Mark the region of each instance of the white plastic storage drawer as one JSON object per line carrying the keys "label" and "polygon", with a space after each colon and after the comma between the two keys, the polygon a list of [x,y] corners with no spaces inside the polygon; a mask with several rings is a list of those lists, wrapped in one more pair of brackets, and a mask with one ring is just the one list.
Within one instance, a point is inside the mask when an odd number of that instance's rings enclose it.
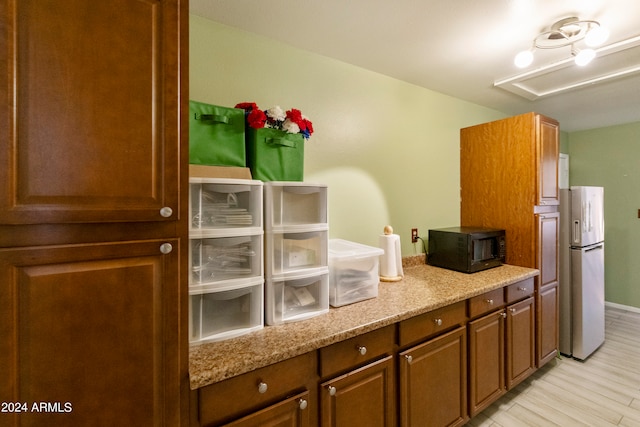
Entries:
{"label": "white plastic storage drawer", "polygon": [[265,287],[266,324],[271,325],[276,325],[281,323],[301,320],[327,313],[329,309],[328,290],[328,272],[326,268],[322,274],[296,275],[285,275],[266,280]]}
{"label": "white plastic storage drawer", "polygon": [[327,185],[310,184],[302,182],[266,182],[264,187],[265,193],[265,227],[268,231],[275,227],[327,223]]}
{"label": "white plastic storage drawer", "polygon": [[227,339],[251,332],[262,328],[264,324],[263,282],[261,278],[257,283],[233,289],[211,291],[202,289],[190,292],[190,317],[189,322],[190,342],[194,343]]}
{"label": "white plastic storage drawer", "polygon": [[263,190],[263,182],[254,180],[228,179],[198,178],[190,178],[190,201],[191,235],[198,235],[198,233],[204,233],[209,230],[217,230],[231,228],[246,228],[251,227],[262,228]]}
{"label": "white plastic storage drawer", "polygon": [[384,254],[384,250],[379,248],[364,245],[340,239],[329,239],[328,252],[329,259],[330,305],[337,307],[371,298],[377,297],[379,281],[379,257]]}
{"label": "white plastic storage drawer", "polygon": [[266,233],[266,252],[268,256],[267,276],[271,276],[285,273],[311,269],[327,266],[327,251],[328,231],[326,229],[316,231],[281,233]]}
{"label": "white plastic storage drawer", "polygon": [[191,239],[190,262],[192,272],[190,285],[196,285],[211,284],[236,279],[246,279],[252,277],[263,277],[263,234],[249,236],[225,237],[215,238]]}

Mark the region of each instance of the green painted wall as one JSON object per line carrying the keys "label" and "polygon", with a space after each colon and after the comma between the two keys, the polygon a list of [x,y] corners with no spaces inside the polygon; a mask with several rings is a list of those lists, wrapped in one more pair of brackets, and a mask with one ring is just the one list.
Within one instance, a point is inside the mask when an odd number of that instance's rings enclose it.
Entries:
{"label": "green painted wall", "polygon": [[637,213],[640,208],[640,122],[629,124],[569,133],[570,185],[584,185],[603,186],[605,197],[605,301],[640,308],[640,264],[638,256],[640,252],[640,220]]}
{"label": "green painted wall", "polygon": [[420,235],[426,237],[428,229],[459,224],[459,128],[506,117],[500,112],[447,96],[351,65],[291,47],[265,38],[192,15],[190,19],[190,99],[229,107],[245,101],[254,101],[263,109],[279,104],[283,109],[298,108],[313,121],[315,133],[305,147],[305,181],[329,184],[329,218],[330,236],[376,246],[384,226],[390,223],[401,237],[403,256],[422,252],[421,244],[410,244],[410,229],[417,226]]}
{"label": "green painted wall", "polygon": [[[229,107],[246,100],[256,102],[262,109],[277,105],[287,109],[297,107],[314,122],[315,133],[305,148],[305,180],[329,184],[329,208],[330,236],[375,246],[385,224],[391,224],[401,237],[403,256],[422,252],[421,244],[410,244],[410,229],[415,226],[425,238],[428,229],[459,224],[459,128],[506,117],[502,113],[419,87],[376,73],[192,15],[190,19],[190,99]],[[620,304],[640,307],[640,264],[632,257],[640,252],[640,220],[637,215],[640,180],[640,123],[560,135],[560,151],[570,155],[570,181],[572,185],[601,185],[605,187],[606,229],[606,300]]]}

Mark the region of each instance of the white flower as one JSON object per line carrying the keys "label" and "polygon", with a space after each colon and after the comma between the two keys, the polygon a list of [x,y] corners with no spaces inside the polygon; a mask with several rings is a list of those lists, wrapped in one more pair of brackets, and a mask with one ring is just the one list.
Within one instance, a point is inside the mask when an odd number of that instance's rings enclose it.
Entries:
{"label": "white flower", "polygon": [[283,130],[284,130],[289,133],[296,134],[300,132],[300,129],[298,125],[292,121],[288,119],[286,119],[283,124],[282,126]]}
{"label": "white flower", "polygon": [[276,121],[281,121],[285,120],[286,116],[286,113],[282,110],[280,106],[275,106],[271,108],[270,108],[265,112],[268,117]]}

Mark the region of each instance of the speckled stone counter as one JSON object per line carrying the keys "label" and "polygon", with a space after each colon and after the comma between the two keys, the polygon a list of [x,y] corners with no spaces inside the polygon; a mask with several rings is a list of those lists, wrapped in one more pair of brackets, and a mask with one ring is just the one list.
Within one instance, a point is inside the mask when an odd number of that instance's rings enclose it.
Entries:
{"label": "speckled stone counter", "polygon": [[328,313],[307,320],[275,326],[266,326],[261,330],[239,337],[223,341],[194,345],[190,347],[190,364],[189,369],[191,389],[195,389],[275,363],[433,310],[537,275],[539,270],[506,265],[472,274],[465,274],[430,266],[424,264],[424,256],[416,256],[403,259],[405,278],[400,282],[380,283],[378,297],[338,308],[331,308]]}

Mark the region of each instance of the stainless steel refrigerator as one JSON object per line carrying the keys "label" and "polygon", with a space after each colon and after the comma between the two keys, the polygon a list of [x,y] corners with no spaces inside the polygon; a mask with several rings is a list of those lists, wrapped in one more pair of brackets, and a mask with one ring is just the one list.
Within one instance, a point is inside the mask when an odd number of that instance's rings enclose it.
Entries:
{"label": "stainless steel refrigerator", "polygon": [[561,217],[560,234],[560,353],[584,360],[604,343],[605,328],[604,309],[604,191],[602,187],[573,186],[569,189],[560,189],[560,213]]}

